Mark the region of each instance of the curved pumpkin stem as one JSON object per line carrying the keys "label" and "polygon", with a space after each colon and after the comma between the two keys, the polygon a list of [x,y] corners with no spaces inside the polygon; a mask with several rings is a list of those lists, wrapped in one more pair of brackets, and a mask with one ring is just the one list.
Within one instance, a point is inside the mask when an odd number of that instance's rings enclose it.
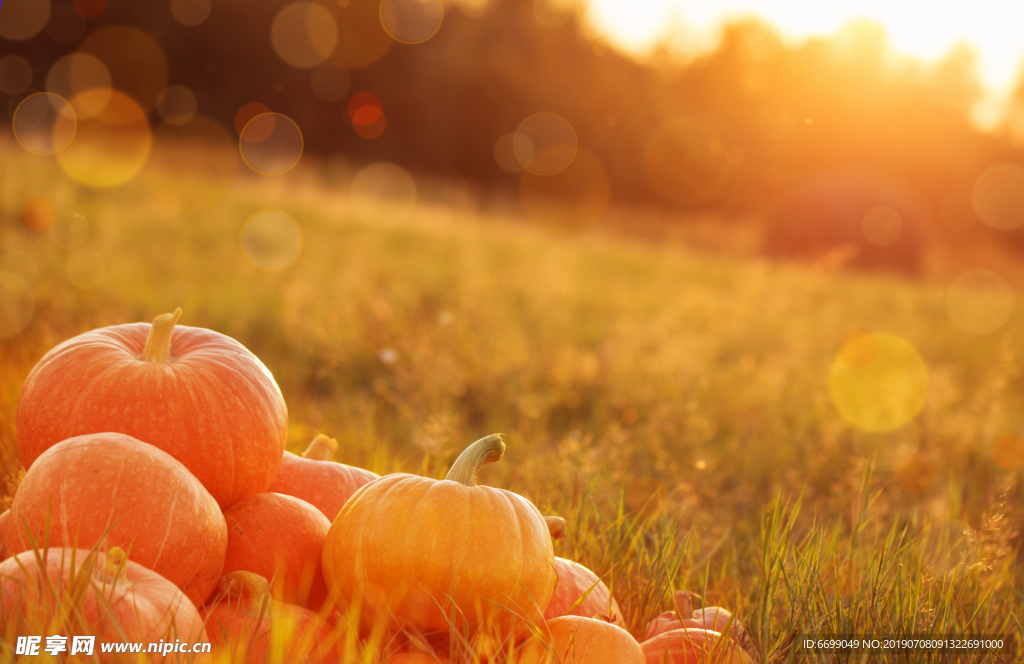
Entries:
{"label": "curved pumpkin stem", "polygon": [[547,525],[551,539],[554,540],[562,540],[566,535],[566,523],[564,518],[556,516],[545,516],[544,519]]}
{"label": "curved pumpkin stem", "polygon": [[226,601],[237,602],[238,606],[247,608],[252,611],[259,612],[270,595],[270,585],[266,578],[258,574],[242,570],[236,570],[226,574],[220,579],[214,596]]}
{"label": "curved pumpkin stem", "polygon": [[182,314],[180,306],[173,313],[163,314],[154,319],[141,357],[143,361],[158,363],[168,363],[171,357],[171,346],[174,327]]}
{"label": "curved pumpkin stem", "polygon": [[337,440],[323,434],[318,433],[302,454],[302,458],[321,461],[328,461],[332,459],[337,450],[338,446]]}
{"label": "curved pumpkin stem", "polygon": [[450,469],[445,479],[458,482],[471,487],[477,485],[477,475],[480,468],[484,465],[500,460],[505,450],[505,445],[500,434],[491,434],[474,442],[462,452]]}

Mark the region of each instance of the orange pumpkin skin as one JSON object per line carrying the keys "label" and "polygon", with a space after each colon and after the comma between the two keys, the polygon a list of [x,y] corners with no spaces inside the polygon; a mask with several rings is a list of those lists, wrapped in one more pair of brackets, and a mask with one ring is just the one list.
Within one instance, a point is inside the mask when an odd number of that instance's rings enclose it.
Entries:
{"label": "orange pumpkin skin", "polygon": [[[610,617],[612,623],[622,627],[621,611],[606,585],[591,570],[576,562],[555,556],[554,563],[558,581],[553,595],[544,614],[546,621],[565,614],[587,617],[593,617],[601,615]],[[568,610],[589,590],[589,593],[572,612]]]}
{"label": "orange pumpkin skin", "polygon": [[750,664],[751,660],[732,640],[721,638],[721,634],[715,631],[693,627],[687,627],[664,632],[643,642],[641,645],[647,664],[723,664]]}
{"label": "orange pumpkin skin", "polygon": [[4,560],[6,557],[4,541],[5,539],[5,533],[10,513],[10,509],[8,509],[1,513],[0,514],[0,560]]}
{"label": "orange pumpkin skin", "polygon": [[[151,325],[141,323],[100,328],[69,339],[50,350],[29,373],[19,398],[16,420],[20,458],[27,469],[47,448],[68,437],[103,431],[120,432],[148,442],[177,458],[202,482],[222,507],[227,507],[240,498],[267,490],[276,473],[285,447],[287,412],[282,395],[269,371],[252,353],[232,338],[207,329],[174,325],[175,315],[163,315]],[[166,342],[167,357],[153,349]],[[148,348],[151,330],[156,341]]]}
{"label": "orange pumpkin skin", "polygon": [[[341,604],[358,605],[365,626],[381,622],[397,628],[412,627],[424,632],[449,631],[454,613],[457,627],[471,633],[485,625],[503,635],[525,635],[529,628],[519,615],[540,623],[554,588],[553,548],[547,525],[539,511],[526,499],[512,492],[474,484],[478,466],[501,457],[500,452],[485,461],[462,462],[468,453],[482,443],[504,445],[497,436],[489,436],[466,449],[445,480],[440,481],[407,474],[391,474],[365,485],[350,498],[331,526],[323,553],[323,567],[330,594]],[[472,479],[455,479],[456,468],[471,468]]]}
{"label": "orange pumpkin skin", "polygon": [[544,643],[535,639],[530,640],[517,660],[517,664],[645,664],[644,651],[634,638],[622,628],[602,620],[571,615],[550,619],[543,628]]}
{"label": "orange pumpkin skin", "polygon": [[[286,451],[283,456],[279,470],[268,491],[297,497],[315,506],[332,522],[349,498],[362,486],[380,477],[371,471],[330,461],[329,454],[324,458],[311,457],[310,453],[321,438],[319,435],[303,457]],[[332,441],[335,448],[337,443]]]}
{"label": "orange pumpkin skin", "polygon": [[[0,563],[0,610],[6,629],[40,634],[56,620],[66,631],[57,633],[97,636],[99,641],[116,642],[154,642],[162,638],[178,638],[185,642],[207,641],[202,619],[194,605],[174,584],[152,571],[124,557],[123,552],[99,553],[90,561],[90,551],[50,547],[40,558],[32,551],[21,553]],[[79,600],[72,600],[70,596],[73,576],[84,582],[80,575],[90,577]],[[79,609],[62,620],[58,616],[61,605],[72,601]],[[0,640],[13,644],[15,634],[7,634],[0,628]]]}
{"label": "orange pumpkin skin", "polygon": [[269,585],[265,578],[249,572],[236,571],[227,574],[222,578],[213,599],[202,611],[215,659],[236,662],[243,661],[249,664],[263,664],[280,660],[305,664],[317,664],[340,661],[343,652],[342,631],[315,613],[301,607],[271,600]]}
{"label": "orange pumpkin skin", "polygon": [[317,610],[324,604],[327,594],[321,566],[322,550],[331,523],[315,507],[295,497],[270,492],[253,495],[237,502],[223,513],[229,530],[224,573],[240,570],[252,572],[273,581],[272,593],[275,599]]}
{"label": "orange pumpkin skin", "polygon": [[32,540],[42,549],[49,521],[49,547],[75,546],[82,548],[119,546],[130,552],[132,560],[158,573],[182,589],[195,604],[202,604],[220,579],[227,543],[227,527],[216,501],[182,464],[161,450],[121,433],[99,433],[73,437],[50,448],[29,468],[13,499],[4,546],[11,555],[32,549]]}

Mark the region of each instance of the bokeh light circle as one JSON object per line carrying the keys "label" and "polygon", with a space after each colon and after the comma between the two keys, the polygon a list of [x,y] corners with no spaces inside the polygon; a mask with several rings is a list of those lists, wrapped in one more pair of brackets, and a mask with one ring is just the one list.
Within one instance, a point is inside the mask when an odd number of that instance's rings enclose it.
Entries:
{"label": "bokeh light circle", "polygon": [[993,444],[991,452],[993,459],[997,465],[1006,470],[1014,470],[1020,468],[1024,463],[1024,440],[1017,436],[1010,434],[999,436]]}
{"label": "bokeh light circle", "polygon": [[516,130],[513,146],[516,157],[524,169],[536,175],[547,176],[556,174],[569,167],[576,155],[578,147],[578,140],[575,130],[569,121],[556,113],[542,112],[530,116],[523,121]]}
{"label": "bokeh light circle", "polygon": [[396,42],[388,35],[381,24],[379,13],[379,4],[372,1],[363,1],[339,0],[338,7],[334,9],[337,16],[337,23],[341,26],[337,45],[334,52],[330,57],[330,61],[342,68],[361,68],[372,64],[385,55]]}
{"label": "bokeh light circle", "polygon": [[79,119],[95,116],[103,110],[109,100],[112,84],[112,78],[109,70],[103,62],[95,56],[85,53],[73,53],[56,61],[47,74],[46,91],[70,100],[87,91],[93,91],[86,97],[79,97],[79,102],[74,108]]}
{"label": "bokeh light circle", "polygon": [[972,192],[972,198],[975,212],[984,223],[993,228],[1001,230],[1008,230],[1017,228],[1024,224],[1024,168],[1015,164],[1005,163],[993,166],[977,177]]}
{"label": "bokeh light circle", "polygon": [[1014,295],[1011,287],[1000,275],[988,269],[978,269],[965,272],[955,279],[946,291],[946,308],[950,319],[958,329],[973,335],[985,335],[996,331],[1005,325],[1012,313],[1014,306]]}
{"label": "bokeh light circle", "polygon": [[90,54],[100,59],[107,67],[111,75],[114,87],[120,92],[130,97],[148,113],[156,108],[159,95],[168,84],[168,65],[166,56],[160,44],[148,33],[138,28],[121,25],[116,25],[98,29],[87,36],[80,45],[79,52]]}
{"label": "bokeh light circle", "polygon": [[903,220],[899,212],[890,206],[878,205],[867,210],[864,214],[861,221],[861,228],[863,236],[869,243],[882,247],[891,245],[898,240],[903,230]]}
{"label": "bokeh light circle", "polygon": [[[494,158],[496,163],[501,170],[510,173],[519,173],[524,170],[522,165],[516,157],[514,144],[516,136],[514,132],[507,132],[499,137],[495,142],[494,147]],[[532,154],[532,144],[530,144],[528,149]]]}
{"label": "bokeh light circle", "polygon": [[290,215],[280,210],[265,210],[252,215],[245,223],[240,234],[240,248],[243,256],[253,267],[266,272],[279,272],[289,267],[298,259],[303,247],[304,239],[302,230],[298,222]]}
{"label": "bokeh light circle", "polygon": [[206,21],[211,12],[212,6],[211,0],[171,0],[171,12],[176,21],[182,25],[189,27],[193,27],[201,24]]}
{"label": "bokeh light circle", "polygon": [[33,230],[40,231],[44,231],[50,228],[56,219],[56,207],[50,200],[44,197],[33,197],[28,200],[23,207],[22,212],[22,217],[24,225]]}
{"label": "bokeh light circle", "polygon": [[427,41],[437,33],[443,21],[444,9],[441,0],[382,0],[380,6],[380,18],[382,27],[393,40],[406,44],[418,44]]}
{"label": "bokeh light circle", "polygon": [[846,341],[832,364],[829,377],[829,390],[834,404],[844,419],[853,426],[869,431],[889,431],[903,426],[917,415],[924,406],[928,390],[929,378],[927,366],[915,348],[907,341],[894,335],[865,332]]}
{"label": "bokeh light circle", "polygon": [[362,222],[373,225],[388,226],[406,222],[411,219],[416,209],[418,198],[417,186],[414,178],[402,167],[389,162],[378,162],[362,168],[352,180],[350,192],[350,200],[353,213]]}
{"label": "bokeh light circle", "polygon": [[290,118],[282,114],[270,112],[258,115],[247,122],[240,134],[239,146],[242,158],[251,169],[260,174],[274,176],[286,173],[297,165],[302,155],[304,146],[302,133],[297,124]]}
{"label": "bokeh light circle", "polygon": [[241,134],[247,123],[258,115],[271,112],[271,110],[265,103],[253,101],[243,104],[236,112],[234,119],[234,126],[237,133]]}
{"label": "bokeh light circle", "polygon": [[25,91],[31,84],[33,76],[33,69],[31,63],[25,58],[19,55],[12,54],[0,58],[0,92],[12,96],[18,95]]}
{"label": "bokeh light circle", "polygon": [[15,41],[23,41],[33,37],[42,31],[50,17],[51,11],[51,0],[7,0],[0,11],[0,38]]}
{"label": "bokeh light circle", "polygon": [[980,561],[978,539],[969,525],[957,520],[940,520],[925,527],[918,541],[917,554],[922,567],[936,578],[957,579],[961,578]]}
{"label": "bokeh light circle", "polygon": [[106,275],[106,263],[102,255],[97,250],[87,248],[76,251],[69,256],[65,268],[66,275],[73,286],[85,290],[98,287],[103,281]]}
{"label": "bokeh light circle", "polygon": [[717,198],[724,192],[731,172],[724,143],[715,129],[703,121],[687,118],[678,118],[658,128],[647,137],[643,152],[643,163],[648,182],[655,191],[669,201],[686,205],[711,201]]}
{"label": "bokeh light circle", "polygon": [[95,109],[103,98],[109,99],[99,112],[80,121],[75,142],[58,155],[58,160],[65,173],[80,183],[97,188],[108,188],[118,186],[134,178],[141,170],[147,161],[151,150],[152,134],[146,111],[130,96],[116,90],[92,89],[79,94],[71,102],[75,108]]}
{"label": "bokeh light circle", "polygon": [[66,149],[74,137],[78,128],[76,113],[71,104],[61,96],[50,93],[36,93],[24,99],[15,110],[12,123],[14,136],[20,145],[32,154],[47,156],[54,155]]}
{"label": "bokeh light circle", "polygon": [[0,271],[0,338],[8,338],[18,334],[30,323],[34,313],[34,298],[31,290],[27,283],[19,276],[7,271]]}
{"label": "bokeh light circle", "polygon": [[162,120],[170,125],[181,125],[190,121],[195,115],[197,108],[197,99],[192,90],[183,85],[171,85],[163,90],[158,98],[157,110]]}
{"label": "bokeh light circle", "polygon": [[338,29],[334,17],[325,7],[314,2],[293,2],[280,10],[275,17],[271,29],[271,42],[276,53],[286,63],[297,68],[309,68],[324,62],[334,52],[338,39]]}
{"label": "bokeh light circle", "polygon": [[103,14],[108,4],[108,0],[73,0],[73,4],[77,12],[86,18],[97,18]]}

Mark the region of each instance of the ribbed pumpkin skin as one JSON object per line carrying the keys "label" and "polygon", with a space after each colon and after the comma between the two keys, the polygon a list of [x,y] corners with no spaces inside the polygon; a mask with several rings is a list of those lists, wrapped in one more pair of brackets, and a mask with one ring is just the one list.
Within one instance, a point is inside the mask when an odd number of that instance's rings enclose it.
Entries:
{"label": "ribbed pumpkin skin", "polygon": [[413,626],[424,632],[448,631],[453,602],[461,614],[455,623],[472,631],[484,623],[506,634],[526,634],[527,625],[497,605],[507,606],[538,623],[554,589],[553,549],[547,526],[539,511],[523,497],[505,490],[395,473],[363,486],[345,505],[329,530],[323,556],[324,573],[330,591],[340,602],[360,605],[367,621],[392,619],[400,626]]}
{"label": "ribbed pumpkin skin", "polygon": [[[94,635],[101,641],[119,642],[123,640],[150,642],[169,636],[190,642],[207,640],[203,621],[194,605],[173,583],[129,559],[124,570],[126,577],[112,581],[105,580],[92,570],[93,581],[80,599],[80,613],[75,613],[63,627],[79,627],[79,634]],[[41,568],[34,552],[24,552],[0,563],[1,624],[14,629],[21,620],[23,631],[42,628],[47,625],[69,593],[69,578],[74,574],[89,574],[90,570],[82,570],[90,551],[59,548],[50,548],[43,557]],[[115,621],[110,619],[99,598],[110,607]],[[47,588],[43,579],[48,576],[56,597]],[[97,557],[98,567],[102,567],[105,557],[101,552]],[[0,627],[0,641],[16,635],[7,635]],[[117,626],[124,630],[123,638]]]}
{"label": "ribbed pumpkin skin", "polygon": [[[591,570],[576,562],[555,556],[554,563],[558,581],[553,595],[543,616],[548,620],[565,614],[587,617],[602,615],[612,616],[614,624],[622,626],[621,611],[606,585]],[[589,590],[586,597],[571,613],[569,609]]]}
{"label": "ribbed pumpkin skin", "polygon": [[552,619],[546,622],[546,641],[549,648],[543,648],[536,639],[530,641],[517,662],[521,664],[645,664],[644,651],[632,636],[622,628],[602,620],[570,615]]}
{"label": "ribbed pumpkin skin", "polygon": [[719,664],[751,664],[751,660],[744,651],[729,639],[722,639],[721,634],[715,631],[698,628],[687,627],[667,631],[645,641],[641,645],[647,664],[708,664],[712,662]]}
{"label": "ribbed pumpkin skin", "polygon": [[254,495],[239,501],[224,513],[228,528],[228,542],[224,573],[240,570],[249,571],[272,580],[274,597],[288,603],[301,605],[318,611],[326,599],[327,593],[321,566],[322,553],[330,522],[312,505],[296,497],[267,492]]}
{"label": "ribbed pumpkin skin", "polygon": [[47,353],[29,373],[19,398],[16,421],[21,462],[28,469],[44,451],[61,440],[77,435],[106,431],[125,433],[159,447],[183,463],[206,487],[223,508],[239,499],[266,490],[276,474],[285,447],[287,412],[282,395],[269,371],[255,356],[233,338],[202,328],[175,326],[171,340],[171,360],[165,364],[140,360],[152,325],[139,323],[95,329],[63,342]]}
{"label": "ribbed pumpkin skin", "polygon": [[156,572],[181,588],[197,606],[204,602],[221,576],[227,543],[227,526],[216,501],[182,464],[163,451],[123,434],[101,433],[75,437],[58,443],[43,453],[29,469],[15,494],[5,535],[5,549],[11,555],[32,549],[22,524],[27,524],[38,547],[42,548],[48,519],[50,523],[49,542],[50,547],[75,546],[88,549],[97,544],[109,526],[114,525],[101,549],[116,545],[128,551],[133,561]]}
{"label": "ribbed pumpkin skin", "polygon": [[313,505],[323,513],[329,521],[333,521],[345,503],[360,487],[380,477],[376,473],[360,468],[330,461],[307,459],[286,451],[283,456],[280,468],[268,491],[297,497]]}
{"label": "ribbed pumpkin skin", "polygon": [[0,560],[4,560],[7,556],[5,552],[5,546],[4,542],[6,529],[10,513],[10,509],[8,509],[1,513],[0,514]]}

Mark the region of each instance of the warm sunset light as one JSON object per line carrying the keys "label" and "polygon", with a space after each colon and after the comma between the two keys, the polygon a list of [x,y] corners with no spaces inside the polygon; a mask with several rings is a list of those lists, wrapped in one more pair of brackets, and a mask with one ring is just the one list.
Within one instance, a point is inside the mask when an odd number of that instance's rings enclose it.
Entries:
{"label": "warm sunset light", "polygon": [[1024,3],[1001,0],[979,0],[969,3],[917,3],[906,0],[836,0],[829,2],[809,2],[802,0],[589,0],[589,17],[595,28],[612,42],[632,52],[644,54],[660,43],[666,43],[686,56],[713,49],[717,27],[724,21],[751,16],[766,20],[790,41],[834,34],[851,21],[865,19],[882,26],[892,47],[897,53],[929,61],[940,58],[958,43],[965,43],[976,52],[979,77],[991,93],[1001,98],[1006,95],[1020,73],[1024,57],[1024,41],[1021,37],[1021,27],[1024,23]]}

